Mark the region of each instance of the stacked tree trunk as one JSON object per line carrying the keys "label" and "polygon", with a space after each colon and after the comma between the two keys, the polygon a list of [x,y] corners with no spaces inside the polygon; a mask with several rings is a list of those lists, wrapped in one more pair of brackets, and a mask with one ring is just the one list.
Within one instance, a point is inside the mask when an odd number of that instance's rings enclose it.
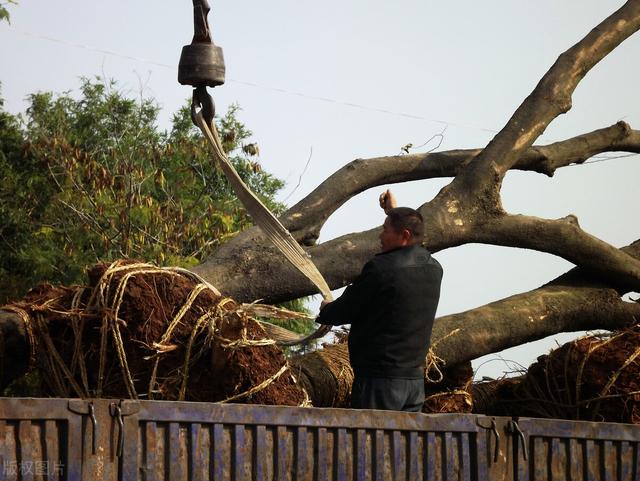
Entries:
{"label": "stacked tree trunk", "polygon": [[[244,306],[222,296],[213,286],[187,271],[127,262],[97,265],[89,272],[87,286],[59,287],[44,284],[31,291],[23,300],[4,307],[0,322],[4,347],[0,371],[3,389],[15,378],[9,392],[19,393],[25,377],[42,381],[36,393],[45,396],[74,397],[102,397],[228,402],[327,407],[349,407],[353,377],[344,336],[318,350],[288,359]],[[522,377],[473,386],[473,371],[469,362],[448,366],[431,351],[427,360],[425,413],[464,412],[480,412],[497,415],[547,417],[640,423],[640,327],[634,327],[611,334],[583,337],[539,358]]]}

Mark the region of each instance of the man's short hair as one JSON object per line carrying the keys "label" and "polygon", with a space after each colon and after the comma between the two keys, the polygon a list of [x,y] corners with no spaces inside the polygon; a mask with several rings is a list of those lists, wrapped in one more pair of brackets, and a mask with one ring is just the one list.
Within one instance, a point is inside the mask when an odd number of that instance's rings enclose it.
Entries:
{"label": "man's short hair", "polygon": [[411,208],[405,207],[398,207],[392,209],[387,212],[387,216],[392,227],[398,232],[399,232],[405,229],[411,233],[412,237],[421,242],[424,235],[424,224],[422,215],[417,211]]}

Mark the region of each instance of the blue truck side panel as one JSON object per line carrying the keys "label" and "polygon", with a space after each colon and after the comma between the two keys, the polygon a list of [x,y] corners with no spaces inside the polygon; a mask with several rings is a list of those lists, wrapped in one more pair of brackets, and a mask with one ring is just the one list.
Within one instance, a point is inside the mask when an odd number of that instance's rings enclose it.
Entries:
{"label": "blue truck side panel", "polygon": [[4,399],[0,400],[0,480],[193,480],[465,480],[640,480],[639,458],[640,426],[608,423],[594,423],[553,420],[496,418],[487,416],[450,414],[432,415],[379,411],[156,401],[52,399]]}

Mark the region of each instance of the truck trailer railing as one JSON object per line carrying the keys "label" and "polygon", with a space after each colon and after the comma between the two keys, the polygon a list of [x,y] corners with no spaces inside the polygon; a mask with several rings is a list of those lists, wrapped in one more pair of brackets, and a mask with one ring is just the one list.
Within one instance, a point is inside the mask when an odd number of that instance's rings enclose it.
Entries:
{"label": "truck trailer railing", "polygon": [[0,402],[0,480],[290,480],[626,480],[640,480],[640,426],[610,423],[596,423],[524,418],[516,419],[467,414],[439,414],[431,415],[383,411],[157,401],[2,398]]}

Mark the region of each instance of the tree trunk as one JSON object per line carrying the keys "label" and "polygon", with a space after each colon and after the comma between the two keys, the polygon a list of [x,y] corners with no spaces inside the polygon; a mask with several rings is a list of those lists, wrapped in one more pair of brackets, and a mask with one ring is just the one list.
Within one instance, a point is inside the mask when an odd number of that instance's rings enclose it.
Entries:
{"label": "tree trunk", "polygon": [[[350,234],[313,246],[322,226],[331,214],[353,196],[367,189],[388,183],[442,177],[454,177],[464,170],[481,150],[475,149],[355,160],[339,170],[324,181],[310,194],[286,212],[280,219],[299,242],[303,244],[332,289],[345,286],[357,276],[365,262],[379,250],[377,237],[380,227],[363,232]],[[317,293],[316,288],[301,274],[267,241],[258,227],[251,227],[217,249],[211,258],[193,269],[227,295],[245,303],[261,298],[266,302],[279,302]],[[477,219],[466,220],[467,230],[460,232],[448,227],[463,222],[460,201],[454,200],[443,205],[435,200],[422,206],[421,211],[427,222],[426,246],[433,252],[471,242],[528,247],[556,254],[580,265],[596,265],[588,249],[564,246],[560,249],[556,242],[557,228],[537,245],[527,245],[510,236],[505,233],[492,235],[492,230]],[[608,151],[640,152],[640,131],[633,130],[623,121],[609,127],[553,144],[531,147],[512,168],[543,173],[552,176],[557,168],[581,163],[591,156]],[[582,231],[566,222],[566,228],[575,230],[574,238],[578,244],[584,238],[588,239],[596,252],[603,251],[602,257],[615,256],[616,250],[587,234],[577,237]],[[542,226],[541,234],[552,229]]]}

